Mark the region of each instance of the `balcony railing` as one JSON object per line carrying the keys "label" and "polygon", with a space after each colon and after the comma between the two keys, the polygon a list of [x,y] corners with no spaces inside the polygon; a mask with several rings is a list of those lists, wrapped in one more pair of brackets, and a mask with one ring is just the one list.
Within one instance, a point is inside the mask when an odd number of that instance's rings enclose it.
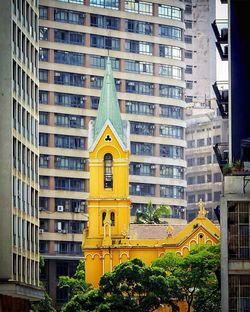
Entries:
{"label": "balcony railing", "polygon": [[224,82],[223,81],[219,82],[215,82],[213,85],[213,89],[216,96],[216,101],[222,118],[228,118],[228,82]]}
{"label": "balcony railing", "polygon": [[223,172],[223,168],[228,162],[228,143],[216,143],[213,147],[214,152],[216,156],[217,161],[220,167],[222,174]]}
{"label": "balcony railing", "polygon": [[226,20],[216,20],[212,23],[212,27],[217,41],[216,42],[216,46],[221,57],[222,61],[227,60],[228,60],[228,21]]}

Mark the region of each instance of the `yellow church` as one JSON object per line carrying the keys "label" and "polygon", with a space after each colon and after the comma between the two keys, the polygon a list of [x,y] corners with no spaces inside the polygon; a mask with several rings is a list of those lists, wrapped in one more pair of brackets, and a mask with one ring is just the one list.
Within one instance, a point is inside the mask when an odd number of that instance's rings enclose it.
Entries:
{"label": "yellow church", "polygon": [[201,243],[210,244],[215,244],[219,242],[220,230],[207,217],[203,202],[199,202],[199,215],[194,220],[177,231],[173,225],[136,225],[130,224],[130,208],[131,202],[129,196],[129,160],[130,134],[128,122],[122,121],[117,98],[115,85],[110,60],[108,59],[96,120],[90,122],[89,133],[89,154],[90,188],[88,203],[88,213],[89,217],[88,226],[83,235],[83,246],[85,262],[86,281],[97,288],[102,274],[110,271],[120,263],[135,258],[139,258],[148,265],[158,257],[169,251],[173,251],[180,255],[184,255],[188,253],[192,245]]}

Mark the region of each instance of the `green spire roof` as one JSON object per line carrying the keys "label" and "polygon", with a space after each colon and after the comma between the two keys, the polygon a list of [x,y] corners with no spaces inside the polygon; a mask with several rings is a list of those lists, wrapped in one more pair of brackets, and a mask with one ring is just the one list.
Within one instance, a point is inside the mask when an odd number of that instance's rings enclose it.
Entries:
{"label": "green spire roof", "polygon": [[109,120],[116,132],[124,144],[123,123],[121,117],[119,106],[117,98],[115,82],[113,76],[111,62],[109,57],[108,57],[106,66],[106,70],[103,82],[97,115],[95,122],[94,129],[94,141],[103,129],[104,124]]}

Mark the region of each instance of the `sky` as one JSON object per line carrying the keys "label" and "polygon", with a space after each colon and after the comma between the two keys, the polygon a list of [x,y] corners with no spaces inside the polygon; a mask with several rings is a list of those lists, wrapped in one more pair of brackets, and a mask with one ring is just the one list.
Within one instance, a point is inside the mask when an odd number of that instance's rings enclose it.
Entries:
{"label": "sky", "polygon": [[[221,61],[221,59],[218,52],[217,53],[217,81],[227,81],[228,79],[228,62],[226,61]],[[226,4],[221,4],[221,2],[220,0],[216,0],[216,19],[228,19],[228,13],[227,8],[228,10],[228,5]]]}

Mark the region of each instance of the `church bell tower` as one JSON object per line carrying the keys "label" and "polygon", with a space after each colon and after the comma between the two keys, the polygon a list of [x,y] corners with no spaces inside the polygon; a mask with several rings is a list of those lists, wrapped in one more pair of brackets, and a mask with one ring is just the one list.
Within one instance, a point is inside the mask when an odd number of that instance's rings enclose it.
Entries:
{"label": "church bell tower", "polygon": [[[122,121],[121,117],[111,65],[110,59],[108,57],[106,68],[96,120],[90,121],[89,130],[89,160],[90,182],[90,189],[88,203],[88,212],[89,218],[88,227],[84,235],[83,245],[86,261],[86,265],[90,265],[87,256],[95,257],[96,251],[100,252],[100,247],[108,248],[127,236],[130,220],[129,178],[129,126],[128,122]],[[87,281],[92,279],[86,275]]]}

